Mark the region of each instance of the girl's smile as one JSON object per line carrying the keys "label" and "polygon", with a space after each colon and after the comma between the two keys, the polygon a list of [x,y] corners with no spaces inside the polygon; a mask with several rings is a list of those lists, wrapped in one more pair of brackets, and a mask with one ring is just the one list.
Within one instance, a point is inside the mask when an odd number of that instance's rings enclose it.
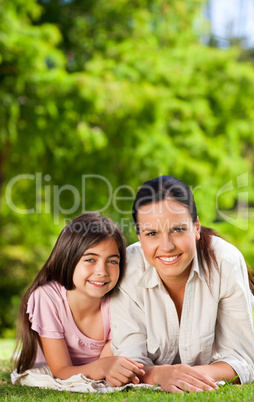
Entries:
{"label": "girl's smile", "polygon": [[101,287],[106,285],[108,283],[106,282],[101,282],[88,280],[88,284],[89,283],[96,286],[100,286]]}

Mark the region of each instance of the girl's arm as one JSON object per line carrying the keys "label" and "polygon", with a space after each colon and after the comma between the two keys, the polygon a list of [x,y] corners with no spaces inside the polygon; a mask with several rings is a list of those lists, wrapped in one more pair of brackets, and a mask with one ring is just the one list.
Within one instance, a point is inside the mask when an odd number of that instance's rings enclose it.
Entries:
{"label": "girl's arm", "polygon": [[101,352],[100,357],[101,358],[106,357],[113,356],[113,353],[111,349],[111,340],[108,340],[104,346]]}
{"label": "girl's arm", "polygon": [[[70,357],[66,343],[64,339],[56,339],[40,337],[42,347],[45,358],[54,377],[62,379],[66,379],[72,376],[80,373],[94,380],[106,379],[111,386],[121,386],[130,382],[139,383],[139,379],[138,376],[142,376],[144,372],[142,363],[135,362],[129,359],[122,357],[113,357],[115,356],[102,357],[95,361],[81,366],[73,366]],[[107,354],[107,350],[104,351],[105,355]]]}

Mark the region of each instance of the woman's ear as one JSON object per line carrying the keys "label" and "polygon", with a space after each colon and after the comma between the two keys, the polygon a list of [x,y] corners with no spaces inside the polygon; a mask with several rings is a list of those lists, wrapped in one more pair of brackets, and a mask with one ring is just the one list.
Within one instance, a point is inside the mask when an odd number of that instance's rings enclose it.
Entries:
{"label": "woman's ear", "polygon": [[199,219],[197,218],[196,226],[195,230],[196,228],[196,240],[199,240],[200,238],[201,225]]}
{"label": "woman's ear", "polygon": [[138,235],[137,236],[139,240],[141,247],[142,249],[142,245],[140,232],[136,234]]}

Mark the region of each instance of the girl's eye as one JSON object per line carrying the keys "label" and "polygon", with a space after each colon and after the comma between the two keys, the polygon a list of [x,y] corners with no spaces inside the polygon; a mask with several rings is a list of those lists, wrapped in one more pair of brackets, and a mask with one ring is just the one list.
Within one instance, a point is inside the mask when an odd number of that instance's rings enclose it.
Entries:
{"label": "girl's eye", "polygon": [[108,261],[110,264],[119,265],[119,262],[116,260],[110,260]]}
{"label": "girl's eye", "polygon": [[145,236],[152,237],[153,237],[157,235],[157,232],[153,231],[155,232],[151,232],[147,233],[147,235]]}
{"label": "girl's eye", "polygon": [[95,261],[95,260],[91,258],[89,259],[85,259],[85,262],[91,262],[91,263]]}

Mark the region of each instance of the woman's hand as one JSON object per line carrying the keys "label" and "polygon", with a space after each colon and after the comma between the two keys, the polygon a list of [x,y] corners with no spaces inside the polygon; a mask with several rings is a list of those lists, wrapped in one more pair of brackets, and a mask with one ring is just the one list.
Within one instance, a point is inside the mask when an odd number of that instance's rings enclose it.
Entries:
{"label": "woman's hand", "polygon": [[[221,361],[208,365],[195,366],[192,368],[194,368],[209,376],[213,377],[215,381],[218,381],[223,379],[227,381],[231,381],[234,383],[240,383],[240,380],[236,372],[228,363]],[[235,380],[232,381],[233,380],[231,379],[235,378]]]}
{"label": "woman's hand", "polygon": [[159,384],[165,392],[179,393],[183,393],[184,391],[191,392],[195,392],[210,391],[218,389],[215,380],[210,377],[197,368],[197,365],[195,368],[185,364],[178,364],[174,365],[150,366],[145,366],[146,373],[144,377],[144,382],[152,384]]}
{"label": "woman's hand", "polygon": [[130,359],[123,357],[111,356],[113,357],[105,357],[100,359],[99,361],[103,368],[105,375],[106,380],[112,387],[121,386],[131,382],[137,385],[140,381],[138,376],[143,376],[146,372],[143,370],[144,364],[130,360]]}

